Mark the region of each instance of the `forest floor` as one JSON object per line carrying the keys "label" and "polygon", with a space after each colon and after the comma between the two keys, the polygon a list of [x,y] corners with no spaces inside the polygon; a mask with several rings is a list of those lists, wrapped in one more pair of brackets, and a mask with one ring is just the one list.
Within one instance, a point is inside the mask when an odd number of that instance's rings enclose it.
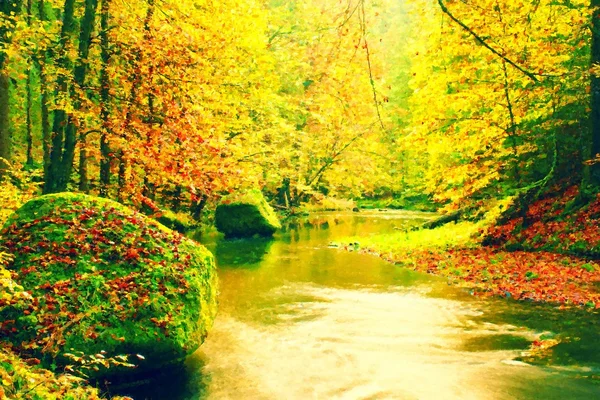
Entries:
{"label": "forest floor", "polygon": [[583,307],[600,310],[600,196],[581,208],[570,212],[564,211],[579,193],[576,186],[545,197],[530,206],[524,224],[522,216],[499,226],[486,226],[484,222],[462,222],[447,224],[435,229],[404,232],[348,239],[360,245],[349,245],[348,249],[374,254],[398,265],[420,271],[447,277],[451,283],[466,288],[475,296],[499,296],[517,299],[558,304],[562,307]]}

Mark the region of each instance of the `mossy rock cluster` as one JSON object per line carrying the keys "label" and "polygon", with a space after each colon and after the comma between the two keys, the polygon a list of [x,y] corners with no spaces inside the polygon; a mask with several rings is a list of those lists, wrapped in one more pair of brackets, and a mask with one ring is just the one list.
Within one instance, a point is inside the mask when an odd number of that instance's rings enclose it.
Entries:
{"label": "mossy rock cluster", "polygon": [[224,233],[226,237],[236,238],[251,237],[256,235],[263,236],[271,236],[276,230],[282,228],[277,216],[262,194],[260,190],[250,190],[243,192],[237,193],[224,197],[216,208],[215,219],[215,225],[220,232]]}
{"label": "mossy rock cluster", "polygon": [[[168,229],[154,220],[112,201],[79,194],[59,194],[43,196],[29,201],[11,216],[1,232],[5,246],[15,259],[8,266],[16,282],[31,294],[31,299],[0,307],[0,336],[11,343],[19,353],[41,358],[44,366],[66,362],[62,353],[104,354],[107,358],[121,355],[142,355],[131,360],[139,365],[137,371],[160,368],[164,365],[179,361],[197,349],[204,340],[216,314],[217,278],[213,257],[204,247]],[[101,370],[93,372],[96,377],[113,372]]]}

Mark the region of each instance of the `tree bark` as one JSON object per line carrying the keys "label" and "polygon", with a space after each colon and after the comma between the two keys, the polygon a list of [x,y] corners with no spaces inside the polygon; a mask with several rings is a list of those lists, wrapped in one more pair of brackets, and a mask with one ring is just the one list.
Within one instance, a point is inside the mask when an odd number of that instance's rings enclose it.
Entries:
{"label": "tree bark", "polygon": [[[48,164],[45,168],[44,186],[43,193],[52,193],[61,191],[62,181],[61,177],[62,173],[62,153],[64,142],[64,128],[67,122],[67,116],[64,109],[59,108],[54,111],[54,118],[52,128],[50,153],[48,159]],[[71,68],[71,63],[66,49],[71,41],[71,36],[75,32],[76,26],[74,17],[75,9],[75,0],[65,0],[63,11],[60,45],[60,50],[61,54],[57,62],[57,66],[69,71]],[[63,75],[59,75],[55,92],[55,98],[59,98],[61,93],[68,93],[68,78]]]}
{"label": "tree bark", "polygon": [[[595,160],[600,153],[600,78],[592,74],[590,83],[591,89],[591,144],[591,158]],[[591,65],[600,64],[600,0],[591,0],[592,14],[592,26]],[[600,186],[600,163],[596,162],[590,168],[589,178],[591,186]]]}
{"label": "tree bark", "polygon": [[9,78],[5,70],[6,68],[6,60],[2,60],[0,63],[0,177],[2,176],[4,171],[8,168],[11,157],[11,134],[9,120],[9,115],[10,111],[9,106]]}
{"label": "tree bark", "polygon": [[[34,163],[33,154],[33,144],[32,121],[32,68],[33,66],[31,61],[28,61],[28,65],[26,85],[26,137],[27,145],[26,164],[31,167]],[[32,18],[32,0],[27,0],[27,22],[29,26],[31,26]]]}
{"label": "tree bark", "polygon": [[80,177],[79,182],[79,190],[84,193],[89,193],[90,187],[89,188],[88,167],[87,151],[86,144],[87,142],[85,133],[81,133],[79,139],[79,173]]}
{"label": "tree bark", "polygon": [[126,184],[127,160],[126,156],[122,150],[119,155],[119,159],[118,182],[118,193],[117,198],[119,202],[124,202],[124,196]]}
{"label": "tree bark", "polygon": [[197,221],[201,221],[202,215],[208,200],[208,196],[204,194],[197,196],[192,193],[192,200],[191,205],[192,217]]}
{"label": "tree bark", "polygon": [[100,144],[101,157],[100,164],[100,195],[103,197],[108,197],[110,181],[110,168],[111,158],[108,134],[109,134],[109,119],[110,111],[109,107],[110,93],[110,82],[108,72],[108,67],[110,63],[109,36],[108,38],[110,0],[102,0],[101,11],[101,29],[100,33],[101,49],[101,57],[102,63],[100,80],[101,90],[101,97],[100,102],[102,127],[101,131]]}
{"label": "tree bark", "polygon": [[[49,176],[46,177],[44,192],[49,193],[65,191],[71,176],[77,141],[76,121],[63,110],[58,109],[55,113],[53,128],[53,137],[50,161]],[[93,31],[98,0],[86,0],[84,14],[81,23],[78,53],[78,63],[74,70],[74,76],[75,84],[82,88],[85,81],[89,51],[91,44],[91,36]],[[75,30],[74,12],[75,6],[74,0],[65,0],[63,24],[61,35],[61,44],[63,44],[63,55],[58,64],[68,70],[71,63],[65,51],[65,46],[69,41],[69,37]],[[57,91],[69,93],[68,84],[66,77],[59,77]],[[76,110],[80,105],[77,92],[70,92]]]}
{"label": "tree bark", "polygon": [[[43,154],[44,176],[48,176],[47,169],[50,164],[51,134],[50,120],[49,99],[49,89],[47,80],[45,62],[46,64],[46,54],[42,54],[36,57],[35,61],[39,71],[40,77],[41,107],[41,117],[42,139]],[[39,17],[40,21],[46,21],[45,4],[44,0],[39,0],[38,7]]]}
{"label": "tree bark", "polygon": [[[0,176],[8,167],[7,162],[11,162],[12,154],[11,143],[12,139],[10,123],[10,107],[9,103],[10,93],[10,83],[7,70],[8,62],[7,56],[4,52],[0,52]],[[11,1],[0,1],[0,13],[9,16],[14,13],[15,15],[21,10],[22,4],[22,0],[15,0]],[[12,23],[8,23],[0,27],[0,42],[5,43],[11,42],[9,34],[13,28]]]}

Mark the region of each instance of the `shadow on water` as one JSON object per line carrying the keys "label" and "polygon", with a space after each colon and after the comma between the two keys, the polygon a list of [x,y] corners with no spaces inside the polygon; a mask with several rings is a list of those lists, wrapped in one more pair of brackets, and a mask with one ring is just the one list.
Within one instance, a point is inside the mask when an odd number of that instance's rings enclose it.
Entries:
{"label": "shadow on water", "polygon": [[537,365],[552,366],[575,366],[589,369],[596,374],[600,374],[600,343],[598,339],[600,332],[600,312],[576,309],[572,310],[561,310],[553,306],[533,303],[501,300],[491,300],[491,311],[473,319],[481,323],[503,323],[527,328],[539,335],[540,339],[553,339],[559,343],[541,357],[527,358],[526,361]]}
{"label": "shadow on water", "polygon": [[471,352],[505,350],[525,350],[530,347],[531,341],[525,337],[506,334],[496,334],[494,335],[489,335],[475,336],[467,339],[462,343],[461,348],[462,350]]}
{"label": "shadow on water", "polygon": [[260,267],[260,263],[268,252],[273,242],[273,238],[261,238],[260,237],[247,239],[225,239],[219,240],[215,243],[206,245],[214,254],[219,267],[234,268],[246,268],[251,269]]}
{"label": "shadow on water", "polygon": [[99,383],[97,386],[107,398],[115,395],[131,397],[136,400],[192,399],[204,398],[207,393],[208,381],[208,377],[199,372],[204,366],[204,361],[196,357],[190,357],[186,361],[184,365],[168,367],[134,381],[110,382]]}

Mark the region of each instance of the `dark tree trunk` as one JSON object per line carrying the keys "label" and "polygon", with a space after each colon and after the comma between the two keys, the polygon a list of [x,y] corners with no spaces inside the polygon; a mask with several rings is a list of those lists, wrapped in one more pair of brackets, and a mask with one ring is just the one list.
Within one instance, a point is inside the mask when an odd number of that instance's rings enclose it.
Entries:
{"label": "dark tree trunk", "polygon": [[108,67],[110,63],[110,56],[108,32],[110,15],[109,14],[110,0],[102,0],[101,13],[101,29],[100,33],[101,49],[101,57],[102,63],[100,80],[101,88],[101,101],[100,99],[102,125],[100,141],[101,160],[100,161],[100,195],[104,197],[108,197],[110,181],[110,172],[111,156],[108,136],[109,130],[109,118],[110,112],[109,108],[110,92],[110,82],[108,74]]}
{"label": "dark tree trunk", "polygon": [[[77,133],[74,119],[66,114],[65,110],[56,110],[53,127],[53,138],[50,159],[49,176],[46,177],[46,185],[43,192],[49,193],[65,191],[71,176],[77,141]],[[74,76],[75,84],[81,87],[84,83],[87,70],[87,65],[98,0],[86,0],[84,14],[81,23],[78,53],[78,63],[74,70]],[[74,10],[75,6],[74,0],[65,0],[61,43],[63,44],[63,52],[65,46],[69,41],[69,37],[75,30]],[[58,81],[58,92],[68,92],[67,77],[61,77]],[[59,64],[69,70],[70,64],[67,54],[63,53]],[[76,110],[80,105],[80,101],[75,93],[71,92]]]}
{"label": "dark tree trunk", "polygon": [[[62,154],[64,142],[64,132],[67,121],[67,116],[64,109],[55,109],[51,137],[51,143],[47,166],[45,166],[45,176],[44,193],[51,193],[61,191],[62,181]],[[71,70],[71,64],[67,51],[68,44],[71,42],[71,36],[75,32],[76,26],[74,17],[75,7],[75,0],[65,0],[63,11],[60,46],[61,55],[57,61],[57,65],[67,70]],[[55,92],[55,98],[58,98],[60,94],[68,92],[68,78],[63,75],[59,75]]]}
{"label": "dark tree trunk", "polygon": [[7,162],[10,162],[11,158],[11,134],[9,122],[9,115],[10,111],[9,106],[9,77],[5,71],[6,67],[6,62],[5,57],[0,56],[1,60],[0,61],[0,177],[8,167]]}
{"label": "dark tree trunk", "polygon": [[[591,79],[591,140],[591,158],[594,159],[600,154],[600,78],[592,74]],[[591,7],[593,8],[592,23],[592,37],[591,60],[591,66],[600,63],[600,0],[591,0]],[[600,163],[596,162],[590,167],[589,176],[591,186],[600,186]]]}
{"label": "dark tree trunk", "polygon": [[[50,131],[49,106],[48,85],[45,66],[46,58],[45,54],[38,55],[42,59],[40,62],[40,58],[36,58],[36,64],[38,68],[40,76],[41,108],[42,146],[43,150],[44,176],[48,176],[47,168],[50,164],[51,134]],[[39,0],[38,7],[40,21],[45,21],[46,19],[44,0]]]}
{"label": "dark tree trunk", "polygon": [[[12,139],[10,123],[10,108],[9,101],[10,83],[7,70],[8,60],[5,53],[0,52],[0,176],[8,166],[5,162],[10,162],[12,155],[11,143]],[[0,1],[0,13],[8,16],[12,14],[16,14],[21,10],[22,4],[22,0],[14,0],[12,1]],[[8,43],[10,40],[9,34],[12,29],[12,24],[4,23],[0,29],[0,43]]]}
{"label": "dark tree trunk", "polygon": [[192,216],[196,221],[200,221],[202,216],[203,211],[207,203],[208,197],[203,194],[198,197],[197,199],[196,196],[192,196],[192,204],[191,206]]}
{"label": "dark tree trunk", "polygon": [[27,91],[26,100],[26,139],[27,145],[26,164],[29,166],[33,166],[34,162],[33,153],[33,144],[32,121],[32,73],[31,66],[29,66],[28,74],[26,84],[26,93]]}
{"label": "dark tree trunk", "polygon": [[173,192],[172,205],[172,210],[177,212],[180,211],[181,207],[183,188],[179,185],[178,184]]}
{"label": "dark tree trunk", "polygon": [[121,151],[119,158],[118,184],[118,195],[117,197],[119,202],[124,202],[124,197],[126,182],[127,160],[124,153]]}
{"label": "dark tree trunk", "polygon": [[291,199],[290,186],[291,182],[290,178],[286,177],[287,178],[284,178],[282,182],[282,186],[278,189],[278,204],[287,207],[285,208],[289,208],[291,204]]}
{"label": "dark tree trunk", "polygon": [[81,133],[79,140],[79,173],[80,177],[79,182],[79,190],[84,193],[89,193],[89,189],[88,166],[87,152],[86,143],[86,133]]}
{"label": "dark tree trunk", "polygon": [[[28,61],[28,67],[26,85],[26,137],[27,145],[26,164],[31,167],[34,163],[33,154],[33,144],[32,121],[32,63]],[[31,26],[32,18],[32,0],[27,0],[27,22],[29,26]]]}

